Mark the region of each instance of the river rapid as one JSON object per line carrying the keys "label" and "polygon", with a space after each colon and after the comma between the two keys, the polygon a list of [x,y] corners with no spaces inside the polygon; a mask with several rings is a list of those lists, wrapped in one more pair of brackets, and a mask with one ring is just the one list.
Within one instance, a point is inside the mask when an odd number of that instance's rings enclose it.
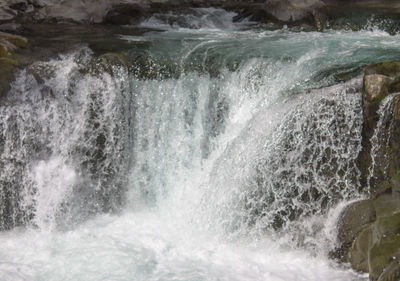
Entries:
{"label": "river rapid", "polygon": [[361,104],[362,70],[369,63],[387,60],[399,60],[400,37],[369,26],[360,31],[338,31],[308,32],[286,28],[270,31],[249,22],[232,24],[233,14],[214,9],[199,9],[192,15],[155,15],[141,25],[159,29],[139,36],[114,34],[128,45],[125,55],[133,59],[104,67],[89,46],[80,43],[75,50],[46,61],[39,61],[18,73],[6,100],[0,108],[0,184],[0,199],[13,207],[0,209],[19,225],[0,234],[0,281],[94,280],[177,281],[223,280],[306,281],[368,280],[367,276],[359,274],[329,258],[329,254],[336,246],[336,223],[341,210],[350,202],[364,197],[355,161],[361,148],[362,109]]}

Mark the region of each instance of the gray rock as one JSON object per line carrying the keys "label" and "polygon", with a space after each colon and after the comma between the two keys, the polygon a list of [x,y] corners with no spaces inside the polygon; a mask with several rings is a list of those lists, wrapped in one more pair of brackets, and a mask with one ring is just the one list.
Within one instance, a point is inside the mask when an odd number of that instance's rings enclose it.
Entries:
{"label": "gray rock", "polygon": [[0,6],[0,23],[8,22],[14,19],[16,15],[17,14],[13,14],[10,10]]}
{"label": "gray rock", "polygon": [[312,17],[315,12],[319,9],[325,6],[325,3],[319,0],[268,0],[266,3],[266,10],[271,14],[277,19],[284,22],[290,22],[299,21],[304,19],[308,17]]}

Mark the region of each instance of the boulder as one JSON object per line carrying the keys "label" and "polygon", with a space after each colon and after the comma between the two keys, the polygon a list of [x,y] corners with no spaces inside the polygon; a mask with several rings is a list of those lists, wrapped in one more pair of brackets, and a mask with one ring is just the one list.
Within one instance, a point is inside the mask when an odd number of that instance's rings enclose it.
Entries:
{"label": "boulder", "polygon": [[16,15],[15,13],[14,13],[10,10],[5,7],[0,6],[0,23],[3,23],[8,22],[14,19]]}
{"label": "boulder", "polygon": [[369,251],[371,247],[373,234],[371,224],[362,231],[356,236],[349,250],[347,258],[348,258],[351,265],[354,270],[366,273],[369,272]]}
{"label": "boulder", "polygon": [[[358,158],[361,175],[361,184],[367,187],[369,182],[370,199],[354,203],[345,209],[339,222],[339,234],[338,238],[341,244],[340,250],[342,254],[343,260],[349,262],[355,270],[369,272],[371,281],[390,281],[399,280],[400,272],[400,266],[399,262],[400,256],[400,95],[396,95],[400,90],[400,62],[382,62],[366,66],[363,81],[363,94],[362,98],[364,119],[362,138],[362,150]],[[372,164],[372,155],[376,164]],[[371,147],[375,148],[371,153]]]}
{"label": "boulder", "polygon": [[110,24],[123,25],[134,24],[138,24],[147,17],[146,12],[143,7],[136,4],[127,3],[125,4],[120,4],[115,6],[108,12],[104,18],[104,22]]}
{"label": "boulder", "polygon": [[[338,258],[343,261],[348,261],[349,259],[348,252],[351,247],[354,247],[353,243],[357,236],[364,230],[370,226],[376,219],[376,214],[374,206],[372,200],[365,200],[361,201],[355,202],[346,207],[342,213],[339,219],[338,228],[338,238],[341,243],[341,247],[338,250],[339,253]],[[360,262],[356,262],[357,264]]]}
{"label": "boulder", "polygon": [[382,239],[376,241],[369,251],[369,266],[370,280],[375,281],[384,279],[380,277],[389,269],[393,270],[392,268],[394,264],[391,262],[395,262],[397,265],[397,271],[400,266],[398,262],[400,255],[400,234],[395,233],[387,235]]}
{"label": "boulder", "polygon": [[[398,130],[396,126],[385,126],[393,121],[393,116],[386,112],[386,116],[382,117],[378,114],[378,110],[381,104],[382,100],[390,94],[395,93],[400,91],[400,62],[383,62],[370,65],[365,69],[363,81],[363,94],[362,98],[364,121],[362,132],[362,150],[359,156],[358,161],[361,174],[361,185],[368,186],[369,170],[372,162],[371,155],[371,147],[372,149],[371,139],[375,132],[377,124],[380,118],[385,118],[383,128],[379,137],[379,141],[385,142],[389,135],[397,134]],[[395,172],[400,169],[400,164],[396,152],[400,153],[400,148],[397,144],[398,142],[392,137],[387,145],[380,146],[382,150],[377,152],[378,164],[372,181],[370,181],[372,192],[381,192],[383,187],[385,186],[384,182],[390,180],[390,175],[386,176],[384,171],[388,166],[391,171],[391,176]],[[397,98],[395,98],[394,103],[397,104]],[[400,137],[400,131],[397,136]],[[383,149],[389,149],[384,152]],[[392,156],[388,155],[390,151]]]}
{"label": "boulder", "polygon": [[339,224],[338,238],[341,243],[342,260],[350,263],[355,270],[370,273],[370,280],[374,281],[381,280],[381,281],[398,280],[399,279],[389,279],[398,274],[400,267],[398,261],[400,258],[400,205],[398,199],[394,199],[390,194],[384,194],[374,198],[353,203],[346,208],[340,217]]}
{"label": "boulder", "polygon": [[268,0],[266,3],[266,10],[278,20],[285,22],[294,22],[306,19],[306,18],[313,17],[313,13],[317,13],[317,10],[325,6],[324,2],[317,0]]}

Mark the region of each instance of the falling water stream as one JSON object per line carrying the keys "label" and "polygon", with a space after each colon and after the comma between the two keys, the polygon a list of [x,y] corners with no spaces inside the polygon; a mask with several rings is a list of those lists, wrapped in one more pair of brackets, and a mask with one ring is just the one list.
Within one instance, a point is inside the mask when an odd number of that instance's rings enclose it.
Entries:
{"label": "falling water stream", "polygon": [[321,280],[366,280],[367,276],[358,274],[328,258],[336,243],[336,220],[346,203],[363,197],[356,160],[361,147],[361,71],[366,64],[378,61],[399,59],[400,39],[378,30],[302,32],[286,29],[269,31],[246,24],[233,24],[229,13],[200,9],[187,20],[193,25],[182,25],[183,19],[175,15],[153,17],[142,25],[164,29],[139,36],[115,35],[130,45],[122,60],[118,54],[109,54],[114,60],[101,60],[88,46],[82,45],[53,59],[37,62],[19,72],[0,108],[0,227],[6,230],[0,233],[0,281],[94,280],[183,280],[264,280],[268,281]]}

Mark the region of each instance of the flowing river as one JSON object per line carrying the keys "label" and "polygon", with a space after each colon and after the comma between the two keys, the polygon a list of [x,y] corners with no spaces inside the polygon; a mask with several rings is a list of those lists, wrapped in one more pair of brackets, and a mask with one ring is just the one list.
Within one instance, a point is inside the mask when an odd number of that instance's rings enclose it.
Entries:
{"label": "flowing river", "polygon": [[285,28],[269,32],[250,23],[232,24],[232,14],[212,9],[199,9],[197,14],[183,17],[175,15],[155,16],[142,25],[159,29],[140,36],[114,34],[130,47],[121,54],[115,53],[100,57],[84,44],[51,60],[39,61],[19,72],[0,110],[0,203],[1,227],[6,230],[0,233],[0,281],[94,280],[181,281],[220,280],[311,281],[368,280],[367,276],[358,274],[328,257],[336,244],[336,223],[341,210],[349,202],[363,197],[356,160],[361,147],[362,112],[361,107],[362,70],[366,64],[379,61],[400,59],[400,38],[371,27],[361,31],[304,32]]}

